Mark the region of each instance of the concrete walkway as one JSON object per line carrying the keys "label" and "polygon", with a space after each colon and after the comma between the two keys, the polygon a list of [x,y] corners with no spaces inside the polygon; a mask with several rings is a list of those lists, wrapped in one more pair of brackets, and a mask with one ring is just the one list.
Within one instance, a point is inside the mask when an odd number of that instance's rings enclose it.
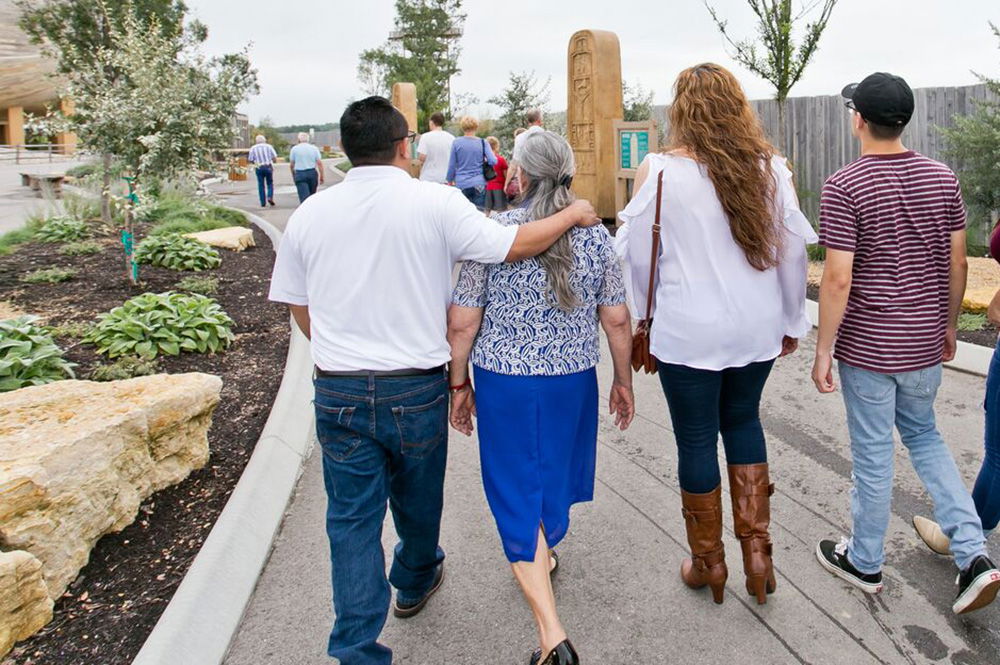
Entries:
{"label": "concrete walkway", "polygon": [[0,234],[17,229],[24,225],[28,216],[36,212],[48,212],[59,203],[38,198],[35,192],[21,184],[21,172],[38,174],[63,173],[68,169],[84,162],[80,160],[58,158],[53,162],[28,162],[21,164],[6,162],[0,163]]}

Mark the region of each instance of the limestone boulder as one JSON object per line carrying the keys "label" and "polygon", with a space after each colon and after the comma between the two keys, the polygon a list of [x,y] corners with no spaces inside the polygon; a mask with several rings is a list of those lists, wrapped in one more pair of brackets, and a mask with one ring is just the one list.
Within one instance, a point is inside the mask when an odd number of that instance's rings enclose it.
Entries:
{"label": "limestone boulder", "polygon": [[0,550],[24,550],[41,561],[41,573],[51,599],[58,599],[88,560],[91,549],[102,535],[120,530],[135,520],[141,502],[154,492],[183,480],[191,471],[206,465],[209,455],[207,434],[222,386],[221,378],[206,374],[157,375],[113,382],[62,381],[0,394]]}
{"label": "limestone boulder", "polygon": [[51,620],[53,613],[53,601],[50,597],[42,575],[42,563],[28,552],[20,550],[9,552],[0,552],[0,658],[9,651],[16,641],[25,639],[39,630]]}
{"label": "limestone boulder", "polygon": [[235,226],[200,232],[185,234],[186,237],[197,239],[212,246],[237,251],[242,251],[247,248],[255,245],[252,229],[240,226]]}

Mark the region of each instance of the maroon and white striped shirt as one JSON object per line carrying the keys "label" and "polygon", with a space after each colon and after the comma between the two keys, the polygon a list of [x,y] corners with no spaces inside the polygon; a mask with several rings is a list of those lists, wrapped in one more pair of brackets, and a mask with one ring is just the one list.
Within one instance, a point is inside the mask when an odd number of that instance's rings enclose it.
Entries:
{"label": "maroon and white striped shirt", "polygon": [[820,243],[829,249],[854,252],[853,277],[846,314],[839,328],[834,357],[850,365],[882,373],[896,373],[919,370],[941,363],[948,314],[951,232],[965,229],[966,214],[957,177],[947,166],[911,151],[899,154],[862,156],[830,177],[822,189],[820,217]]}

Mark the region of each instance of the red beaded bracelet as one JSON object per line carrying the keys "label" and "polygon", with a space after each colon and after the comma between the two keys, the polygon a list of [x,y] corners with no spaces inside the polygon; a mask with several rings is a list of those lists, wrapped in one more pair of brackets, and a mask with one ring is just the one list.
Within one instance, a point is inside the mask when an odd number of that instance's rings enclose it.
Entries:
{"label": "red beaded bracelet", "polygon": [[449,386],[449,391],[456,392],[471,386],[471,378],[467,378],[464,383],[457,386]]}

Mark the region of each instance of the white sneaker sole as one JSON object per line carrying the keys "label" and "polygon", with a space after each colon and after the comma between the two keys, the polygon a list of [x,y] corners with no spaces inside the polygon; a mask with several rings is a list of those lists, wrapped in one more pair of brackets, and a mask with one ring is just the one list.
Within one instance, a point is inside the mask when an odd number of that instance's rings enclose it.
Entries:
{"label": "white sneaker sole", "polygon": [[1000,571],[993,569],[979,575],[969,586],[964,593],[956,599],[952,609],[955,614],[962,614],[974,611],[987,606],[993,602],[1000,591]]}
{"label": "white sneaker sole", "polygon": [[816,557],[822,567],[833,574],[855,587],[868,594],[877,594],[883,590],[883,583],[873,584],[865,582],[851,575],[839,567],[829,562],[823,554],[818,544],[815,550]]}

